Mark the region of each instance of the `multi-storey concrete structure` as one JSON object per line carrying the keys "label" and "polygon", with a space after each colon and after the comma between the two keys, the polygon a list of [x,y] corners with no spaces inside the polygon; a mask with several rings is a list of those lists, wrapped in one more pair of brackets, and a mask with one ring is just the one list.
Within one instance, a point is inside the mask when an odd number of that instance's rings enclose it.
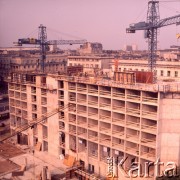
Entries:
{"label": "multi-storey concrete structure", "polygon": [[[107,173],[107,157],[111,156],[117,158],[119,155],[119,160],[123,158],[128,157],[124,164],[127,170],[133,162],[139,162],[142,166],[142,172],[145,171],[145,162],[155,162],[158,158],[165,163],[169,161],[174,162],[179,166],[180,158],[179,154],[180,150],[180,127],[180,116],[179,112],[180,102],[180,85],[168,83],[161,85],[156,84],[152,85],[145,84],[131,85],[125,85],[109,80],[95,78],[73,77],[50,75],[37,75],[33,74],[29,75],[22,74],[16,75],[14,73],[9,84],[10,108],[11,127],[12,131],[16,131],[23,125],[36,123],[38,118],[49,116],[49,113],[56,112],[59,107],[59,112],[33,126],[26,131],[22,132],[22,137],[18,136],[18,141],[24,142],[31,146],[41,145],[42,151],[46,151],[58,157],[62,154],[69,154],[85,162],[85,167],[89,172],[97,174],[102,177],[105,177]],[[121,179],[125,179],[120,171],[115,172]],[[153,169],[150,174],[154,174]]]}

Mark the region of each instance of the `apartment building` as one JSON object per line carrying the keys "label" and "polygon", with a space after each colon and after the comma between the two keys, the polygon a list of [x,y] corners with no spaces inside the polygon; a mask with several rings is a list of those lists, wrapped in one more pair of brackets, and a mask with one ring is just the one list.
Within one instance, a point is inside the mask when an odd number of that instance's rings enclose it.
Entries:
{"label": "apartment building", "polygon": [[83,67],[84,72],[89,72],[94,73],[95,70],[103,69],[103,71],[108,72],[111,70],[111,65],[114,58],[114,57],[110,56],[112,57],[105,57],[97,55],[96,56],[94,55],[86,55],[82,56],[70,56],[68,57],[68,61],[67,65],[69,66],[73,66],[82,65]]}
{"label": "apartment building", "polygon": [[[132,85],[124,84],[120,84],[114,81],[95,77],[88,78],[86,77],[71,77],[59,75],[31,74],[21,74],[14,73],[9,82],[9,93],[11,129],[14,132],[29,124],[31,127],[17,136],[18,143],[25,143],[32,147],[41,147],[41,151],[47,151],[58,158],[62,154],[68,154],[85,163],[85,167],[89,173],[95,173],[100,177],[105,178],[107,174],[107,158],[112,157],[120,159],[128,157],[124,163],[124,167],[127,171],[133,162],[139,162],[142,166],[142,173],[145,173],[145,162],[154,162],[159,158],[163,163],[174,162],[179,166],[180,158],[179,154],[180,150],[180,119],[180,115],[179,111],[180,103],[180,84],[176,83],[173,84],[168,82],[164,84],[138,84]],[[121,179],[126,179],[117,167],[114,173]],[[151,169],[150,174],[154,175],[154,170]]]}

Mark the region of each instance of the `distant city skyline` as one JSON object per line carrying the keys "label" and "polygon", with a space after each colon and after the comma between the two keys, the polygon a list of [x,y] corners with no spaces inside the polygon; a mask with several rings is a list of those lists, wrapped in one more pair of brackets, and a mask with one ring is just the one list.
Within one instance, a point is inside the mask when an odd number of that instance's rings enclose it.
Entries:
{"label": "distant city skyline", "polygon": [[[80,39],[78,38],[86,39],[90,42],[99,42],[103,44],[103,49],[109,49],[116,50],[123,49],[123,45],[129,45],[136,44],[140,50],[143,49],[147,49],[147,44],[143,31],[139,31],[134,34],[126,34],[126,28],[132,23],[136,23],[142,21],[146,21],[147,10],[148,4],[148,0],[120,0],[78,0],[42,0],[0,0],[0,47],[14,47],[13,42],[16,42],[20,38],[38,38],[38,26],[42,24],[47,27],[48,39]],[[176,38],[176,34],[180,32],[180,26],[172,25],[160,29],[160,33],[158,37],[158,49],[163,49],[168,48],[172,45],[180,45],[180,43]],[[174,0],[170,1],[163,1],[159,3],[160,17],[161,19],[179,14],[180,14],[180,0]]]}

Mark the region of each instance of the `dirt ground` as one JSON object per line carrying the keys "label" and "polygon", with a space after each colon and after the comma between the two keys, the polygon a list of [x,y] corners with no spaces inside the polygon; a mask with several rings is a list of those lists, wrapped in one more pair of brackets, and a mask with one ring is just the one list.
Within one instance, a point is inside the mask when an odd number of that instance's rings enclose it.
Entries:
{"label": "dirt ground", "polygon": [[0,146],[0,156],[6,159],[8,159],[19,155],[25,153],[20,149],[19,149],[15,146],[11,144],[3,143],[1,143]]}

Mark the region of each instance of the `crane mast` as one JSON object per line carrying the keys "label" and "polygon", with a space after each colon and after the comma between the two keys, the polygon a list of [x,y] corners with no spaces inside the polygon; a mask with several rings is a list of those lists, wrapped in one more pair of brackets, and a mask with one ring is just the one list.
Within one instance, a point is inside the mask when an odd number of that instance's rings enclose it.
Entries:
{"label": "crane mast", "polygon": [[126,32],[129,33],[135,33],[137,29],[138,30],[144,30],[145,32],[145,38],[149,39],[148,40],[148,49],[149,53],[148,58],[148,66],[150,71],[153,72],[153,78],[154,84],[157,80],[156,67],[156,57],[157,45],[157,41],[158,29],[162,27],[174,24],[179,25],[180,23],[180,14],[175,16],[170,17],[160,20],[159,7],[159,1],[153,0],[152,0],[148,2],[147,21],[145,22],[141,22],[133,24],[130,24],[129,28],[126,29]]}
{"label": "crane mast", "polygon": [[40,64],[42,69],[42,72],[44,72],[45,68],[46,52],[46,48],[47,46],[46,44],[47,38],[46,27],[41,24],[39,27],[39,31],[38,38],[40,41],[41,58]]}
{"label": "crane mast", "polygon": [[154,76],[154,81],[156,81],[156,59],[157,41],[157,31],[158,31],[157,27],[155,27],[158,22],[160,18],[159,11],[159,2],[155,1],[149,1],[148,4],[147,21],[148,24],[151,24],[152,27],[151,28],[147,30],[148,46],[149,54],[148,61],[148,65],[151,72],[153,72]]}

